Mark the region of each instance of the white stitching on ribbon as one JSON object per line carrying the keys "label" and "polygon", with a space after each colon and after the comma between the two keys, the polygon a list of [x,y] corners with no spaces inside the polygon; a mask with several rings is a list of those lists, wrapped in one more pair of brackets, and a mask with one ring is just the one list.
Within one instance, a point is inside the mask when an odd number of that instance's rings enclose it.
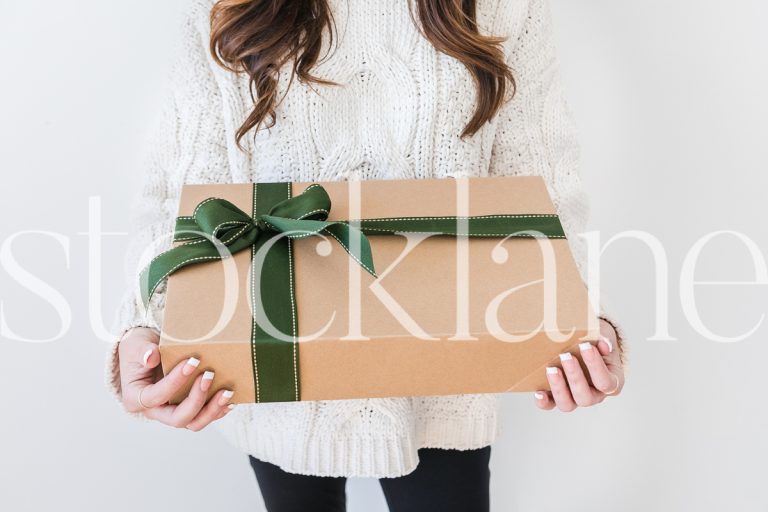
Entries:
{"label": "white stitching on ribbon", "polygon": [[[290,296],[291,300],[292,325],[293,345],[293,364],[294,378],[295,400],[300,401],[299,392],[297,360],[297,331],[294,294],[293,281],[294,283],[293,273],[292,240],[288,238],[289,283]],[[288,183],[288,198],[290,199],[292,195],[292,184]]]}
{"label": "white stitching on ribbon", "polygon": [[[256,391],[256,402],[260,403],[260,388],[255,344],[256,324],[255,314],[252,319],[252,329],[251,350]],[[251,268],[251,300],[256,301],[255,288],[255,273],[253,268]],[[253,185],[253,199],[252,204],[253,216],[255,217],[256,213],[257,195],[258,188],[256,184]],[[253,261],[255,257],[255,245],[251,245],[251,261]],[[253,306],[250,310],[253,316]]]}

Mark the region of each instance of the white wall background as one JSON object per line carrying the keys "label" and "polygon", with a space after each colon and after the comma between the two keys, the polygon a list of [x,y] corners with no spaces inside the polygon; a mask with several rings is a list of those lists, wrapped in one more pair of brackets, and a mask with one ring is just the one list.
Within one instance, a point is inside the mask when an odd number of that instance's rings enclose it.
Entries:
{"label": "white wall background", "polygon": [[[504,397],[505,430],[492,455],[494,511],[594,511],[767,510],[768,500],[764,487],[768,418],[765,406],[766,325],[746,341],[729,345],[705,340],[690,327],[681,312],[677,283],[684,254],[699,237],[718,229],[739,229],[755,240],[767,256],[765,192],[768,188],[767,100],[768,4],[757,0],[651,0],[644,2],[597,0],[552,0],[563,70],[581,128],[584,151],[583,174],[593,200],[592,226],[607,238],[627,228],[646,230],[662,240],[670,261],[670,329],[677,342],[645,341],[653,335],[653,269],[648,251],[636,242],[619,242],[606,255],[603,292],[632,337],[629,383],[621,399],[568,415],[536,411],[529,396]],[[101,196],[105,230],[119,234],[104,239],[104,319],[109,323],[122,281],[121,253],[125,247],[129,200],[138,188],[141,148],[155,114],[185,0],[114,2],[87,0],[21,2],[0,0],[0,241],[21,230],[57,231],[70,238],[70,259],[52,238],[27,234],[14,244],[14,254],[31,273],[50,282],[72,305],[73,322],[65,338],[50,344],[23,343],[0,338],[0,510],[128,510],[249,511],[263,510],[247,461],[212,431],[197,435],[126,419],[101,387],[104,344],[95,340],[88,316],[86,237],[88,196]],[[768,309],[768,286],[700,287],[699,304],[710,329],[732,335],[749,329]],[[52,308],[21,287],[0,266],[0,297],[8,326],[22,336],[54,336],[61,323]],[[717,239],[707,251],[697,278],[705,280],[749,280],[755,275],[746,251],[731,239]],[[385,511],[376,481],[353,481],[349,487],[350,511]]]}

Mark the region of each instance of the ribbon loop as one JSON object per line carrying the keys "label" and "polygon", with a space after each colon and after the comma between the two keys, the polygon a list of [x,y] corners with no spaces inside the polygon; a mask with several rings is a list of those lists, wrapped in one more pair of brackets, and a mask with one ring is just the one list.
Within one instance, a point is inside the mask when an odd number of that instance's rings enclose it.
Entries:
{"label": "ribbon loop", "polygon": [[237,236],[241,236],[244,229],[251,229],[256,227],[252,218],[229,201],[219,198],[206,200],[199,204],[193,215],[195,223],[201,232],[226,244],[233,241]]}
{"label": "ribbon loop", "polygon": [[306,188],[304,192],[298,196],[287,199],[275,205],[269,212],[269,216],[300,220],[317,220],[326,221],[331,209],[331,202],[330,197],[325,189],[319,185],[313,184]]}

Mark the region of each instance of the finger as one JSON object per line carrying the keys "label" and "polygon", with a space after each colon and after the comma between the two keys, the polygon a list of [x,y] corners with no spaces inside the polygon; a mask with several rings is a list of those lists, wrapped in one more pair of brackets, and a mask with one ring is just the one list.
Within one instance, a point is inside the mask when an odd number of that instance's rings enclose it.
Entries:
{"label": "finger", "polygon": [[180,363],[166,376],[155,383],[147,386],[142,393],[142,401],[146,408],[153,408],[168,403],[174,395],[180,391],[188,382],[191,376],[196,370],[200,363],[199,359],[193,357]]}
{"label": "finger", "polygon": [[593,405],[598,401],[599,397],[594,394],[594,391],[589,384],[577,359],[573,357],[571,353],[565,352],[560,355],[562,367],[573,399],[578,406],[585,407]]}
{"label": "finger", "polygon": [[120,343],[121,357],[128,362],[135,363],[142,366],[146,366],[148,362],[154,362],[150,358],[153,353],[158,353],[155,366],[159,363],[159,352],[157,348],[159,340],[159,336],[155,331],[148,329],[141,328],[131,330]]}
{"label": "finger", "polygon": [[214,395],[203,408],[197,416],[188,424],[186,428],[194,432],[202,430],[211,423],[225,416],[230,411],[228,395],[231,399],[231,391],[225,390],[221,390]]}
{"label": "finger", "polygon": [[563,412],[570,412],[577,408],[563,374],[559,368],[555,367],[547,367],[546,370],[547,376],[550,386],[552,396],[558,408]]}
{"label": "finger", "polygon": [[598,341],[597,347],[601,355],[606,356],[614,352],[614,343],[606,336],[600,334]]}
{"label": "finger", "polygon": [[543,410],[551,410],[555,407],[555,403],[548,391],[538,391],[534,393],[535,400],[537,407]]}
{"label": "finger", "polygon": [[143,410],[142,413],[147,419],[157,421],[166,425],[172,426],[173,422],[173,415],[178,406],[174,405],[162,405],[160,406]]}
{"label": "finger", "polygon": [[615,349],[615,345],[613,339],[601,334],[596,345],[599,352],[605,359],[606,363],[610,366],[621,366],[621,356],[619,351]]}
{"label": "finger", "polygon": [[213,379],[213,372],[208,372],[197,377],[194,382],[189,394],[178,406],[174,412],[172,426],[179,428],[186,428],[201,411],[205,405],[207,400],[207,394]]}
{"label": "finger", "polygon": [[617,391],[618,377],[609,370],[601,353],[600,349],[588,342],[584,342],[579,345],[580,350],[594,387],[600,393],[606,394]]}
{"label": "finger", "polygon": [[236,405],[234,404],[228,404],[223,410],[223,412],[215,419],[217,420],[221,419],[235,409]]}
{"label": "finger", "polygon": [[146,369],[153,369],[157,367],[161,362],[161,358],[159,350],[157,345],[153,343],[146,343],[144,352],[142,358],[142,366]]}
{"label": "finger", "polygon": [[[147,419],[153,420],[171,426],[176,426],[175,414],[178,407],[177,405],[163,405],[143,410],[142,413]],[[234,394],[232,391],[226,390],[217,395],[218,400],[222,410],[215,419],[217,420],[223,417],[233,409],[234,405],[228,403]]]}
{"label": "finger", "polygon": [[142,370],[152,370],[156,368],[160,365],[160,349],[158,349],[157,345],[151,342],[147,342],[145,343],[137,343],[140,347],[136,350],[142,353],[141,357],[134,361],[127,361],[130,363],[134,363],[141,367]]}

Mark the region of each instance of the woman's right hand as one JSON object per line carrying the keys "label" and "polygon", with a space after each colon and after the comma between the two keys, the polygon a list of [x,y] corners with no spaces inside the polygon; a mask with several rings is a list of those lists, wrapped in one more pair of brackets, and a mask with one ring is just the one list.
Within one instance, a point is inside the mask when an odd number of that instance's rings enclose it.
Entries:
{"label": "woman's right hand", "polygon": [[191,358],[181,362],[163,378],[160,366],[159,336],[154,330],[146,328],[133,328],[125,334],[119,344],[119,361],[123,404],[129,412],[141,413],[146,417],[177,428],[184,428],[197,432],[226,415],[232,407],[229,402],[233,395],[232,390],[219,390],[210,400],[206,401],[207,394],[213,383],[214,375],[213,371],[207,371],[197,377],[188,396],[179,405],[170,405],[169,402],[174,395],[187,384],[201,362],[197,358]]}

